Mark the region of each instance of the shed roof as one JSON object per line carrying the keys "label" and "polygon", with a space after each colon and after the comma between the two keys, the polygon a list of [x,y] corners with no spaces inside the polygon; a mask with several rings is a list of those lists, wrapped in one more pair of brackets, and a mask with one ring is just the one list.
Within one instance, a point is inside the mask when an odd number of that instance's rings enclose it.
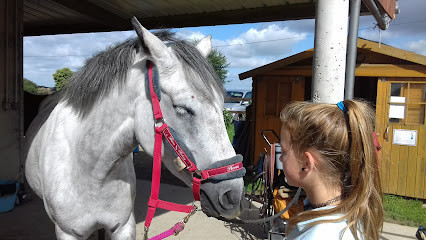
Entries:
{"label": "shed roof", "polygon": [[[24,0],[24,36],[93,32],[117,31],[132,30],[130,19],[135,15],[147,29],[172,27],[176,28],[183,27],[217,25],[260,22],[290,20],[314,18],[316,1],[310,0],[246,0],[242,1],[222,0],[195,1],[185,0],[128,0],[124,1],[120,0]],[[361,13],[368,13],[366,7],[362,5]]]}
{"label": "shed roof", "polygon": [[[360,38],[359,37],[357,44],[358,52],[362,51],[366,51],[381,55],[388,56],[388,59],[395,58],[401,60],[400,62],[406,62],[407,64],[414,63],[420,65],[426,66],[426,56],[414,53],[410,51],[404,50],[397,48],[381,43]],[[259,67],[239,74],[240,81],[247,78],[265,74],[265,73],[280,69],[289,65],[297,63],[307,59],[312,59],[314,52],[313,48],[294,55]]]}

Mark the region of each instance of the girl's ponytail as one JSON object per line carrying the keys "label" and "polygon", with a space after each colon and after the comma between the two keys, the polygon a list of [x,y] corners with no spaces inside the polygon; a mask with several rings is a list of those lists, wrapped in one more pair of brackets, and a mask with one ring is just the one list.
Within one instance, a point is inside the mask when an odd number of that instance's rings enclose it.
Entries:
{"label": "girl's ponytail", "polygon": [[347,109],[348,127],[350,130],[348,137],[350,137],[349,162],[348,172],[345,173],[350,181],[343,182],[346,193],[346,199],[343,204],[347,206],[346,212],[348,219],[348,226],[354,231],[357,229],[361,230],[366,239],[378,239],[382,227],[383,219],[382,197],[376,148],[373,137],[374,127],[374,111],[366,102],[349,100],[343,102]]}

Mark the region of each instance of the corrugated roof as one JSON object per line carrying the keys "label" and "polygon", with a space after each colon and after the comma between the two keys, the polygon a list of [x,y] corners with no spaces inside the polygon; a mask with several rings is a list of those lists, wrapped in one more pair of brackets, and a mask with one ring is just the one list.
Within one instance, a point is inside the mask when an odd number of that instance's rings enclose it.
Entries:
{"label": "corrugated roof", "polygon": [[[149,29],[153,28],[202,26],[260,22],[313,18],[315,14],[315,0],[210,0],[206,1],[184,0],[95,0],[24,0],[24,36],[55,34],[112,31],[132,30],[130,22],[131,17],[136,16],[143,25]],[[363,12],[368,12],[363,7]]]}

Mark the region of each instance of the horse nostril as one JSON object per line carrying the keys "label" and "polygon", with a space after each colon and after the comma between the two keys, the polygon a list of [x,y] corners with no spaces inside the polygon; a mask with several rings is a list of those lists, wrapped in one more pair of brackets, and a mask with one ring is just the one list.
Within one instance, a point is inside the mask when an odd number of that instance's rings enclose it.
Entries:
{"label": "horse nostril", "polygon": [[232,194],[232,191],[226,191],[220,198],[220,202],[221,206],[225,209],[231,209],[235,207],[235,205],[239,203],[240,201],[239,196],[235,194]]}

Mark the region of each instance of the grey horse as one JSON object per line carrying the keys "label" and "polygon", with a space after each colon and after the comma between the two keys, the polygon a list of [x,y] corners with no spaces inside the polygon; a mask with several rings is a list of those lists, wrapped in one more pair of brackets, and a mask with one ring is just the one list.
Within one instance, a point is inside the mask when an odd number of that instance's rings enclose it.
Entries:
{"label": "grey horse", "polygon": [[[193,157],[199,169],[205,169],[219,161],[231,158],[236,155],[229,141],[225,127],[222,113],[224,98],[223,89],[206,57],[211,52],[211,37],[205,37],[195,47],[164,32],[156,36],[143,27],[135,18],[133,24],[138,36],[108,49],[89,59],[84,67],[72,76],[66,88],[46,100],[42,105],[39,114],[30,127],[26,135],[26,159],[25,172],[28,183],[38,196],[43,199],[46,212],[55,225],[57,239],[85,239],[94,231],[103,227],[112,239],[135,239],[136,233],[134,210],[135,188],[136,183],[132,151],[138,144],[149,154],[153,155],[154,143],[154,121],[152,107],[145,80],[147,60],[152,61],[158,69],[159,83],[161,94],[161,108],[168,125],[174,128]],[[243,196],[243,177],[219,181],[205,181],[201,186],[201,204],[203,211],[210,215],[231,218],[240,215]],[[187,170],[179,171],[173,162],[174,157],[171,151],[163,145],[163,161],[167,168],[190,187],[192,183],[192,176]]]}

